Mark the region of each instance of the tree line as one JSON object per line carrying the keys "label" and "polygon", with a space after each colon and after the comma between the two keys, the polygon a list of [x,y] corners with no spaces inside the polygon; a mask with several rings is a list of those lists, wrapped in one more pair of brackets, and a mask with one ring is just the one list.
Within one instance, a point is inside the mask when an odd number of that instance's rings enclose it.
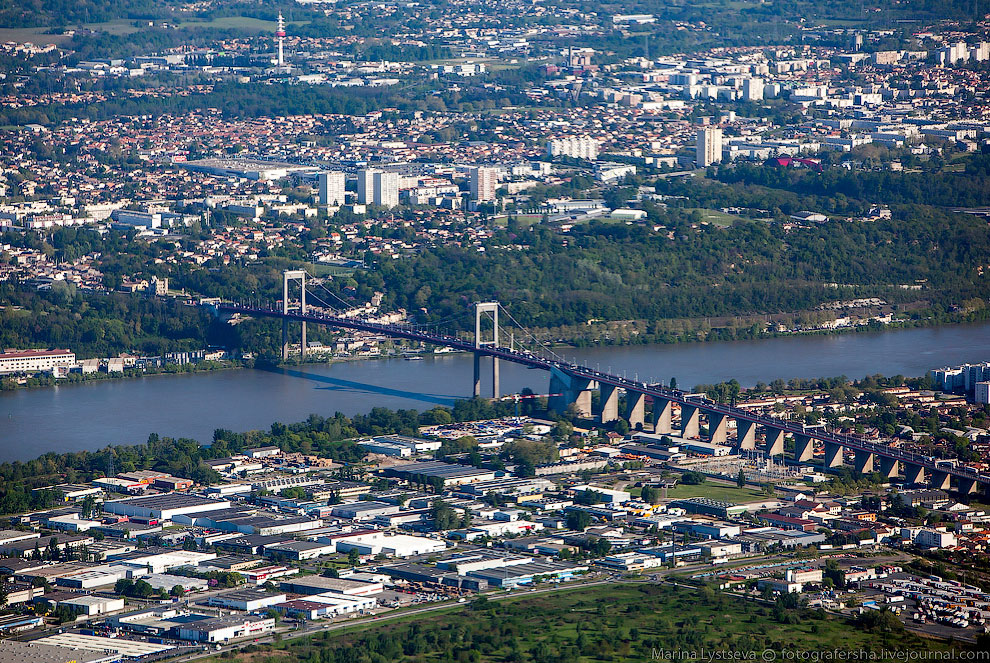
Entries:
{"label": "tree line", "polygon": [[277,446],[284,451],[316,455],[344,463],[358,463],[366,453],[354,442],[357,437],[386,434],[416,435],[419,426],[506,416],[511,414],[512,403],[474,399],[456,402],[452,408],[438,407],[422,412],[376,408],[367,414],[348,417],[338,412],[329,417],[313,414],[303,422],[288,424],[275,421],[267,431],[236,432],[217,428],[210,445],[203,445],[193,439],[164,437],[152,434],[145,444],[113,446],[96,451],[45,454],[35,460],[0,463],[0,514],[19,513],[53,506],[55,497],[53,491],[31,491],[52,484],[84,482],[107,475],[112,466],[116,472],[154,470],[188,478],[202,484],[218,481],[220,477],[204,461],[242,453],[245,449],[263,446]]}

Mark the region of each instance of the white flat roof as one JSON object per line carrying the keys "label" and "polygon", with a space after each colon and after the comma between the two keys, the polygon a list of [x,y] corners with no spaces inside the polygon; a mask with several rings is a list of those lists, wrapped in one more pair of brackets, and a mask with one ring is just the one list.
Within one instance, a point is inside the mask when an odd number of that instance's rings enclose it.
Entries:
{"label": "white flat roof", "polygon": [[4,640],[0,642],[0,663],[63,663],[74,659],[79,663],[99,663],[115,659],[117,655],[109,655],[103,652],[90,652],[48,644],[41,644],[41,640],[33,642],[24,642]]}
{"label": "white flat roof", "polygon": [[58,646],[97,652],[104,652],[112,650],[129,657],[139,657],[174,649],[173,646],[115,638],[109,638],[71,633],[63,633],[39,639],[35,643]]}

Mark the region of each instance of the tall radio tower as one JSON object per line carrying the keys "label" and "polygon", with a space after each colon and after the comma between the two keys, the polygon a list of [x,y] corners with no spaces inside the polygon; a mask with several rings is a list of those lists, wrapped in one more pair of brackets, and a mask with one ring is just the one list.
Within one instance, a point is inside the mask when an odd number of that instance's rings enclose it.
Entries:
{"label": "tall radio tower", "polygon": [[281,12],[279,12],[277,22],[277,29],[276,34],[278,41],[277,66],[282,68],[284,65],[284,39],[286,34],[284,20]]}

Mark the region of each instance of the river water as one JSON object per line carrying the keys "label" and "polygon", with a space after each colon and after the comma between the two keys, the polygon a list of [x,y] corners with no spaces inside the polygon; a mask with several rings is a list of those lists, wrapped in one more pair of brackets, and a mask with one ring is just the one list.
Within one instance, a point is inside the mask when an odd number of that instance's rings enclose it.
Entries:
{"label": "river water", "polygon": [[[313,413],[329,416],[338,411],[351,415],[369,411],[373,407],[427,409],[470,396],[473,366],[470,354],[447,354],[416,361],[397,359],[338,362],[273,371],[239,370],[106,381],[0,393],[0,461],[31,459],[49,451],[59,452],[100,449],[109,444],[143,443],[150,433],[209,441],[216,427],[240,431],[269,427],[273,421],[296,422]],[[847,375],[854,379],[869,374],[920,376],[933,367],[990,360],[990,322],[980,324],[826,336],[801,336],[723,343],[612,347],[562,351],[569,360],[643,380],[666,381],[675,376],[681,389],[736,378],[744,387],[781,378]],[[538,393],[547,393],[548,373],[501,362],[502,393],[514,393],[528,386]],[[490,377],[485,373],[482,394],[491,395]]]}

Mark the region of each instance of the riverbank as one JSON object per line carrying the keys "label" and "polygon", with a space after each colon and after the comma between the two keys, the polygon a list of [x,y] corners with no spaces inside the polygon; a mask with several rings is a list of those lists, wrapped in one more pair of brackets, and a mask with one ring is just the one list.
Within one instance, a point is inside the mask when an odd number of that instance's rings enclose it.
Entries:
{"label": "riverbank", "polygon": [[797,318],[819,312],[726,318],[686,319],[650,322],[641,320],[590,323],[584,326],[533,330],[535,334],[560,339],[561,346],[582,347],[640,345],[662,345],[772,339],[797,336],[835,336],[849,334],[973,324],[990,321],[990,309],[982,308],[974,311],[960,312],[947,312],[942,314],[884,320],[887,316],[881,315],[874,316],[867,322],[828,328],[828,321],[809,328],[776,321],[782,318]]}
{"label": "riverbank", "polygon": [[171,364],[162,368],[140,369],[129,369],[122,372],[107,373],[97,372],[84,374],[72,373],[63,378],[56,378],[49,374],[39,374],[21,379],[6,377],[0,380],[0,391],[14,391],[20,389],[32,389],[120,380],[126,380],[159,375],[175,375],[211,372],[251,367],[243,362],[217,361],[204,361],[194,364],[177,365]]}
{"label": "riverbank", "polygon": [[[132,444],[145,441],[150,433],[208,441],[218,427],[230,430],[267,429],[273,421],[303,421],[311,414],[357,416],[377,407],[399,410],[428,410],[437,406],[449,407],[473,394],[473,357],[469,354],[424,355],[423,361],[406,361],[400,358],[346,361],[255,370],[226,370],[175,375],[170,379],[101,380],[77,389],[23,389],[0,393],[0,460],[24,460],[49,451],[66,452],[104,448],[108,444]],[[612,373],[657,383],[675,377],[679,385],[717,384],[734,378],[744,388],[781,379],[882,374],[920,376],[941,366],[990,360],[990,323],[826,336],[793,336],[763,340],[669,345],[597,347],[560,351],[569,360]],[[549,375],[509,362],[501,362],[501,394],[516,394],[529,387],[537,394],[548,394]],[[491,396],[491,362],[481,361],[482,394]]]}
{"label": "riverbank", "polygon": [[[951,321],[941,321],[931,318],[920,320],[900,320],[885,324],[876,323],[834,329],[768,330],[757,335],[723,338],[713,332],[704,336],[689,334],[674,340],[664,337],[657,338],[647,334],[633,334],[620,339],[606,333],[603,338],[585,342],[558,342],[548,345],[556,351],[580,353],[585,350],[683,346],[710,345],[737,342],[766,342],[779,339],[814,338],[893,334],[914,329],[949,329],[981,324],[990,318],[990,308],[987,315],[960,317]],[[348,363],[464,356],[465,352],[450,352],[436,353],[429,349],[379,355],[332,356],[324,358],[265,365],[252,361],[234,361],[204,362],[182,365],[168,365],[160,369],[129,369],[121,373],[72,374],[65,378],[56,379],[50,376],[35,376],[18,383],[9,377],[0,380],[0,392],[27,389],[40,389],[75,384],[86,384],[120,380],[130,380],[158,375],[178,375],[207,373],[247,368],[260,368],[266,370],[290,370],[308,367]],[[833,376],[831,372],[814,377]],[[609,323],[632,325],[636,322]],[[554,330],[545,330],[552,337]]]}

